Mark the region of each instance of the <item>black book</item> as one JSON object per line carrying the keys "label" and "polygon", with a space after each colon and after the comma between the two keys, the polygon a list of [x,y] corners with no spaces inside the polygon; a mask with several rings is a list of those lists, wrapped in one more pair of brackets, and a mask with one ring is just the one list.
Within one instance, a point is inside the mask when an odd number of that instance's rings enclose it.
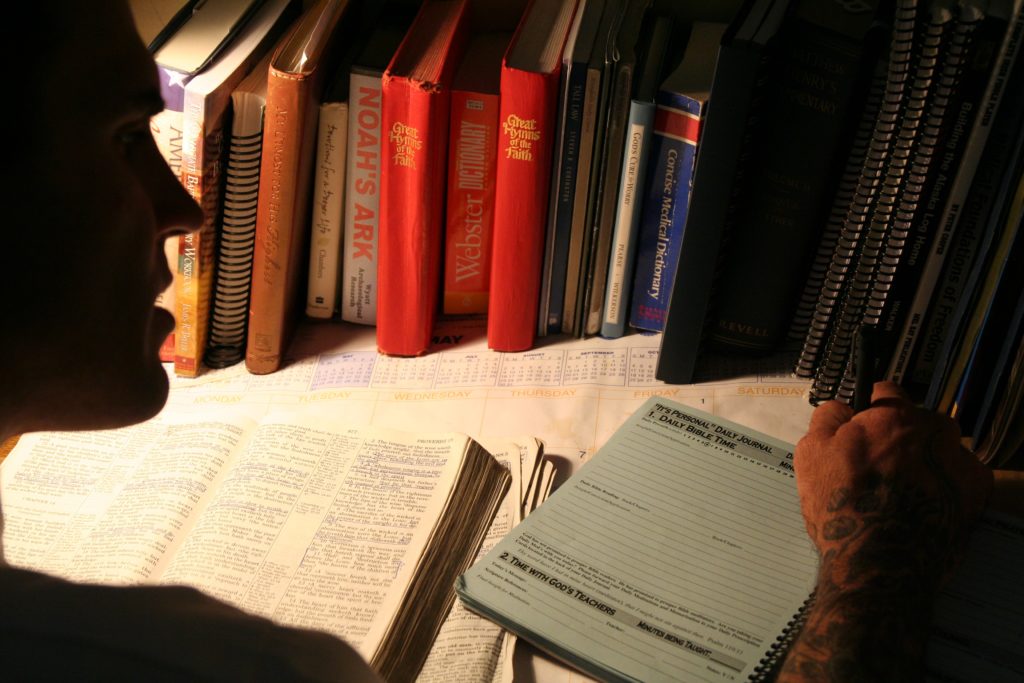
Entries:
{"label": "black book", "polygon": [[882,29],[875,20],[879,0],[852,7],[825,4],[814,0],[797,0],[783,25],[777,58],[772,68],[768,89],[771,95],[764,108],[765,127],[756,140],[749,182],[742,195],[720,278],[715,309],[707,323],[709,336],[716,346],[761,352],[774,350],[785,337],[811,257],[828,214],[877,55],[881,41],[874,38]]}
{"label": "black book", "polygon": [[726,31],[720,47],[694,174],[692,195],[664,330],[656,373],[658,379],[672,383],[688,383],[692,381],[697,358],[702,344],[704,322],[708,312],[719,253],[736,213],[738,199],[743,191],[751,149],[763,123],[764,102],[774,42],[789,4],[789,0],[748,0]]}

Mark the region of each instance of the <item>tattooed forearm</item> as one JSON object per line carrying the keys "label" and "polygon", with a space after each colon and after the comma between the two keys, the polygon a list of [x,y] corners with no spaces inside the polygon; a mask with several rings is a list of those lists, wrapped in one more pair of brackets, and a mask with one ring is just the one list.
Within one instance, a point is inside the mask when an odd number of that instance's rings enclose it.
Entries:
{"label": "tattooed forearm", "polygon": [[[929,495],[911,486],[877,478],[855,496],[848,489],[835,490],[829,499],[828,516],[821,524],[822,554],[814,602],[803,628],[779,676],[779,681],[920,681],[932,601],[942,577],[955,562],[955,549],[963,547],[962,539],[952,537],[960,527],[950,521],[958,512],[954,497]],[[939,566],[935,566],[936,558],[943,558]]]}

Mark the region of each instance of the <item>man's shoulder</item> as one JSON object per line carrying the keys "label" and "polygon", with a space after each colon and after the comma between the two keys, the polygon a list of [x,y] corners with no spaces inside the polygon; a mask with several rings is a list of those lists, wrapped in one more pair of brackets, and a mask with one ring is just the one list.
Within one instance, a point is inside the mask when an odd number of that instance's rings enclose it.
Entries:
{"label": "man's shoulder", "polygon": [[0,565],[0,657],[6,671],[9,664],[25,665],[36,680],[69,679],[84,674],[116,680],[123,675],[150,680],[334,680],[362,660],[349,646],[329,634],[285,627],[262,617],[252,615],[186,586],[112,586],[75,583],[34,571]]}

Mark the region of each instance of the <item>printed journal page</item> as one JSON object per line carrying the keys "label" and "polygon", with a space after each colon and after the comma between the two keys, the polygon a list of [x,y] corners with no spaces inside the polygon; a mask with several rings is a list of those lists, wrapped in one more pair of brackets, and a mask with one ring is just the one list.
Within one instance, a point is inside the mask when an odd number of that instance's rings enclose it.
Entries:
{"label": "printed journal page", "polygon": [[559,658],[601,679],[631,681],[741,681],[756,673],[763,657],[802,609],[813,587],[818,559],[803,527],[793,474],[791,446],[712,415],[657,397],[648,400],[581,470],[459,580],[457,590],[465,604]]}

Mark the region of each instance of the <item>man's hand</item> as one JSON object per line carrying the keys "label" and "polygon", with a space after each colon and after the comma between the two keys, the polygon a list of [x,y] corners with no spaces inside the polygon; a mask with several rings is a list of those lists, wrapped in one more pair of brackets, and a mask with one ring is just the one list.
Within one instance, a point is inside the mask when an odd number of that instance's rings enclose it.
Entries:
{"label": "man's hand", "polygon": [[821,556],[815,604],[778,680],[919,680],[931,604],[937,590],[959,562],[970,529],[983,508],[992,487],[992,473],[960,444],[958,426],[950,419],[914,406],[895,383],[883,382],[875,385],[870,408],[856,415],[850,407],[835,401],[822,405],[813,414],[808,432],[795,449],[795,467],[802,510],[810,536]]}

